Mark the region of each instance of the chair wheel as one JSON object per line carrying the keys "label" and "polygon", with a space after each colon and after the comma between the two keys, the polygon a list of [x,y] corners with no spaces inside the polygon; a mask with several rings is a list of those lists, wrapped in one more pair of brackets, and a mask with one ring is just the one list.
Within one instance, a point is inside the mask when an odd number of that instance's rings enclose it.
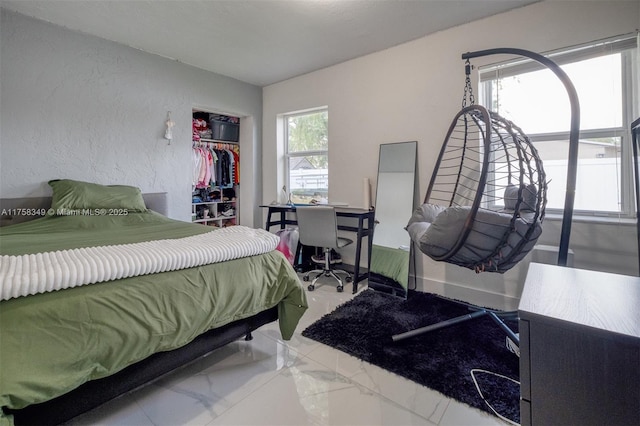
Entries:
{"label": "chair wheel", "polygon": [[342,286],[337,286],[337,292],[341,293],[342,292],[344,291],[344,287]]}
{"label": "chair wheel", "polygon": [[314,291],[315,287],[312,283],[311,285],[310,285],[307,287],[308,291]]}
{"label": "chair wheel", "polygon": [[347,283],[351,283],[353,280],[354,279],[350,276],[347,276],[345,279],[345,280]]}
{"label": "chair wheel", "polygon": [[303,276],[303,281],[308,282],[309,280],[309,276],[305,276],[307,275]]}

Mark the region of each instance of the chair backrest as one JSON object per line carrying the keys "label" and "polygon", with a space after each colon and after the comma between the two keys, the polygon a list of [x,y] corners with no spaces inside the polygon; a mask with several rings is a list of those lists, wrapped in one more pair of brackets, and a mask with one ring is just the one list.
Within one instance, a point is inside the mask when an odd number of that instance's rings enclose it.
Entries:
{"label": "chair backrest", "polygon": [[[470,105],[459,111],[451,124],[437,160],[424,200],[425,204],[443,206],[447,214],[440,213],[427,230],[421,236],[425,239],[419,247],[434,260],[444,261],[466,267],[477,271],[504,272],[515,265],[537,241],[541,230],[541,223],[545,216],[547,184],[542,161],[535,146],[522,130],[513,123],[479,105]],[[428,241],[440,231],[446,236],[446,240],[436,240],[433,245]],[[434,247],[437,253],[431,251],[430,247]],[[448,242],[445,247],[440,241]]]}
{"label": "chair backrest", "polygon": [[328,206],[297,206],[296,213],[299,232],[299,239],[301,244],[311,246],[338,249],[337,221],[334,207]]}

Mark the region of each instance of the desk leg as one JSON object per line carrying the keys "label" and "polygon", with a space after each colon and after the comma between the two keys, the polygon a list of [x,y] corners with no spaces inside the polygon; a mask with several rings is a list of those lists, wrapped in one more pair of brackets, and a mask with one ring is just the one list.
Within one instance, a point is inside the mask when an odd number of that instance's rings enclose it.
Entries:
{"label": "desk leg", "polygon": [[353,294],[357,293],[358,285],[359,280],[360,282],[360,276],[359,272],[360,266],[362,234],[363,226],[363,218],[359,217],[358,229],[356,243],[356,250],[354,270],[353,289]]}
{"label": "desk leg", "polygon": [[294,269],[298,272],[302,272],[300,271],[299,271],[300,265],[300,261],[299,263],[301,253],[302,245],[298,240],[298,242],[296,248],[293,266],[294,266]]}
{"label": "desk leg", "polygon": [[[373,214],[366,217],[367,223],[367,233],[364,232],[364,226],[363,222],[365,218],[361,217],[359,219],[357,247],[356,250],[356,264],[355,268],[356,278],[354,281],[353,290],[354,295],[357,291],[357,283],[369,277],[369,272],[371,268],[370,264],[372,251],[374,226]],[[367,237],[368,258],[367,273],[360,276],[359,273],[361,250],[361,241],[363,236]]]}
{"label": "desk leg", "polygon": [[266,231],[270,231],[270,228],[272,211],[270,208],[268,210],[266,223],[265,225],[265,229]]}
{"label": "desk leg", "polygon": [[367,219],[368,230],[367,234],[368,244],[368,250],[367,273],[367,279],[370,275],[372,251],[374,231],[375,222],[373,212]]}

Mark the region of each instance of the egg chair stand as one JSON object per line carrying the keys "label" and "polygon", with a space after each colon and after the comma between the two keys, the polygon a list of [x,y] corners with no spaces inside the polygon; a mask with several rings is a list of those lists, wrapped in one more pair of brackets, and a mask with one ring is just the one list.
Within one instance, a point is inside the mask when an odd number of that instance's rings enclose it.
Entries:
{"label": "egg chair stand", "polygon": [[[415,211],[406,229],[422,252],[437,261],[444,261],[481,272],[489,271],[503,273],[517,264],[534,246],[542,230],[541,225],[545,212],[547,183],[542,163],[534,146],[518,126],[475,103],[470,82],[470,59],[489,55],[504,54],[519,55],[535,60],[549,69],[561,80],[568,94],[571,107],[571,120],[566,191],[557,265],[566,266],[575,194],[577,167],[579,127],[579,103],[575,88],[566,74],[555,62],[539,54],[525,50],[510,48],[498,48],[462,54],[462,59],[466,60],[466,82],[462,109],[453,120],[435,166],[423,205]],[[518,318],[517,311],[503,312],[459,302],[469,308],[470,313],[431,325],[392,336],[394,342],[485,316],[489,317],[504,331],[515,346],[519,346],[518,336],[503,321]],[[466,105],[468,97],[472,105]]]}
{"label": "egg chair stand", "polygon": [[639,159],[640,131],[640,117],[635,120],[631,123],[632,143],[634,162],[633,161],[634,174],[635,192],[636,204],[636,230],[638,254],[638,272],[640,276],[640,181]]}

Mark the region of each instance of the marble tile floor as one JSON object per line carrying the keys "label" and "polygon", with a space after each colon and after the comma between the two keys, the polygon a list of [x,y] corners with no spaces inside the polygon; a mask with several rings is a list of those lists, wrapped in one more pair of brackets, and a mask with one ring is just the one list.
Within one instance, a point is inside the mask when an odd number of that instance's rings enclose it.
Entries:
{"label": "marble tile floor", "polygon": [[495,417],[446,397],[441,394],[322,344],[303,337],[299,333],[312,323],[352,297],[351,292],[337,293],[332,285],[321,286],[308,294],[310,307],[302,319],[295,336],[289,341],[282,341],[276,323],[269,324],[254,332],[252,341],[239,340],[217,350],[151,385],[110,402],[71,421],[69,425],[211,425],[444,425],[506,425]]}

